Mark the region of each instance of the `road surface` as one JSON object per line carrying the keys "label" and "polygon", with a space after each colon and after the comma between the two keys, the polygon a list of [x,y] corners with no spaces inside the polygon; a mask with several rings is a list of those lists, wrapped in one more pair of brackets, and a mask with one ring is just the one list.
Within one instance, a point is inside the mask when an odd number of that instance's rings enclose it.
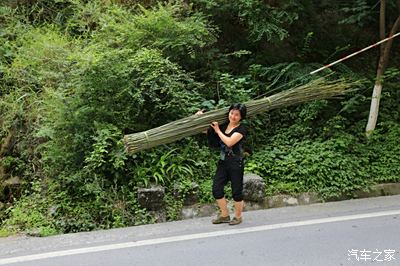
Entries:
{"label": "road surface", "polygon": [[42,266],[53,265],[67,266],[90,265],[174,265],[271,265],[286,266],[305,265],[309,266],[348,265],[400,265],[400,195],[326,203],[244,212],[242,224],[233,227],[227,224],[213,225],[210,217],[158,224],[83,233],[61,235],[43,238],[27,237],[13,237],[0,239],[0,265],[38,265]]}

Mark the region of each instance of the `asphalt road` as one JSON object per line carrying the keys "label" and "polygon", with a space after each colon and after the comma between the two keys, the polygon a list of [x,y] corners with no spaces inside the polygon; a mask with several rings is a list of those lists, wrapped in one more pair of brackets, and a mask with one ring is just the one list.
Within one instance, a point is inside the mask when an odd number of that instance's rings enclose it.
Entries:
{"label": "asphalt road", "polygon": [[226,224],[214,225],[210,223],[211,218],[205,218],[103,231],[63,235],[44,238],[22,237],[0,238],[0,265],[38,265],[42,266],[53,265],[159,265],[248,265],[314,265],[318,266],[337,265],[400,265],[400,196],[382,197],[316,204],[304,206],[277,208],[243,213],[244,222],[237,226],[230,226]]}

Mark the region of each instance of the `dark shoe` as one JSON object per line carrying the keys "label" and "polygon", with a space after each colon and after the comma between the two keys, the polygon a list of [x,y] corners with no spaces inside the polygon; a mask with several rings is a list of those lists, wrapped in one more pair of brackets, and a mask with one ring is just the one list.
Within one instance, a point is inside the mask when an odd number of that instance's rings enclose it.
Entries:
{"label": "dark shoe", "polygon": [[212,220],[213,225],[214,224],[229,223],[230,221],[230,217],[229,215],[225,217],[223,217],[219,215],[217,218]]}
{"label": "dark shoe", "polygon": [[242,222],[242,218],[240,217],[241,218],[234,217],[229,223],[229,225],[237,225],[241,223]]}

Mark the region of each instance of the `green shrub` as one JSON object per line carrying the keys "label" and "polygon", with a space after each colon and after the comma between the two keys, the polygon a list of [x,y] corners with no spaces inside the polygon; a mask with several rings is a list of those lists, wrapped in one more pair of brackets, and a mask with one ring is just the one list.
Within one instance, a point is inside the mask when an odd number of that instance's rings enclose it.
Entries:
{"label": "green shrub", "polygon": [[189,9],[189,7],[178,3],[175,4],[158,5],[149,9],[146,9],[140,6],[140,10],[134,15],[127,10],[122,8],[114,7],[110,9],[101,17],[99,29],[93,34],[94,42],[113,49],[139,49],[143,47],[160,50],[167,56],[181,61],[188,54],[193,57],[196,55],[195,51],[215,41],[214,30],[208,23],[205,17],[200,13],[195,13]]}
{"label": "green shrub", "polygon": [[50,209],[51,203],[47,201],[45,197],[43,197],[43,189],[40,182],[34,181],[30,190],[26,191],[22,198],[13,206],[7,210],[7,216],[9,217],[2,225],[3,229],[11,233],[36,231],[40,236],[46,236],[60,233],[54,226],[53,221],[51,218]]}
{"label": "green shrub", "polygon": [[23,89],[27,92],[36,91],[42,91],[47,88],[53,88],[62,87],[71,69],[71,63],[70,58],[76,48],[75,42],[67,37],[60,34],[56,27],[49,26],[41,28],[34,28],[19,36],[16,41],[19,47],[14,59],[8,70],[6,77],[17,87]]}
{"label": "green shrub", "polygon": [[365,153],[368,157],[369,161],[368,166],[370,178],[377,183],[396,182],[400,182],[400,158],[399,160],[400,148],[398,142],[400,135],[400,127],[398,123],[390,122],[380,122],[372,137],[365,145]]}
{"label": "green shrub", "polygon": [[[115,184],[111,187],[107,187],[101,183],[105,180],[99,179],[86,180],[86,186],[80,190],[83,194],[79,197],[77,195],[71,196],[68,192],[58,187],[54,188],[57,193],[54,197],[54,212],[52,216],[55,228],[61,232],[66,233],[71,232],[90,231],[96,229],[106,229],[152,223],[155,220],[149,215],[145,209],[139,207],[137,200],[136,189],[129,185],[121,185]],[[61,182],[57,182],[56,186],[60,186]]]}
{"label": "green shrub", "polygon": [[194,111],[190,103],[199,96],[196,91],[198,86],[187,73],[180,69],[177,65],[162,57],[158,51],[145,49],[135,52],[128,50],[115,50],[107,51],[97,60],[78,73],[78,79],[74,81],[75,86],[70,91],[49,93],[47,99],[47,112],[44,118],[44,126],[38,132],[38,136],[45,137],[50,139],[43,148],[45,164],[52,173],[61,173],[67,169],[70,173],[83,167],[85,159],[93,150],[93,138],[96,134],[96,123],[115,127],[114,131],[119,130],[119,135],[122,139],[123,132],[133,132],[147,129],[178,118]]}
{"label": "green shrub", "polygon": [[296,143],[292,145],[279,145],[264,149],[254,154],[246,166],[246,171],[254,172],[264,177],[266,181],[267,193],[313,191],[319,192],[323,197],[327,198],[341,195],[343,193],[348,194],[355,190],[367,185],[368,172],[367,167],[368,159],[362,156],[359,151],[352,149],[356,144],[356,140],[348,134],[341,137],[320,142],[314,141],[315,142],[305,141]]}

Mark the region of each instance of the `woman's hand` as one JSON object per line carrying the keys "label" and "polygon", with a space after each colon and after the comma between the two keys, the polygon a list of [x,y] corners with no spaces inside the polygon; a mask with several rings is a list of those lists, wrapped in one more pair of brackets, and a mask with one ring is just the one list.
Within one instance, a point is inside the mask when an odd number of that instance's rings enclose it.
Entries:
{"label": "woman's hand", "polygon": [[[198,111],[194,114],[197,116],[203,115],[204,114],[204,110],[203,109]],[[202,133],[207,134],[207,130],[203,131],[202,132]]]}
{"label": "woman's hand", "polygon": [[215,131],[217,134],[221,131],[219,127],[219,123],[217,122],[213,122],[212,121],[211,126]]}
{"label": "woman's hand", "polygon": [[195,115],[199,115],[197,116],[204,114],[204,111],[202,110],[198,110],[200,111],[197,111]]}

